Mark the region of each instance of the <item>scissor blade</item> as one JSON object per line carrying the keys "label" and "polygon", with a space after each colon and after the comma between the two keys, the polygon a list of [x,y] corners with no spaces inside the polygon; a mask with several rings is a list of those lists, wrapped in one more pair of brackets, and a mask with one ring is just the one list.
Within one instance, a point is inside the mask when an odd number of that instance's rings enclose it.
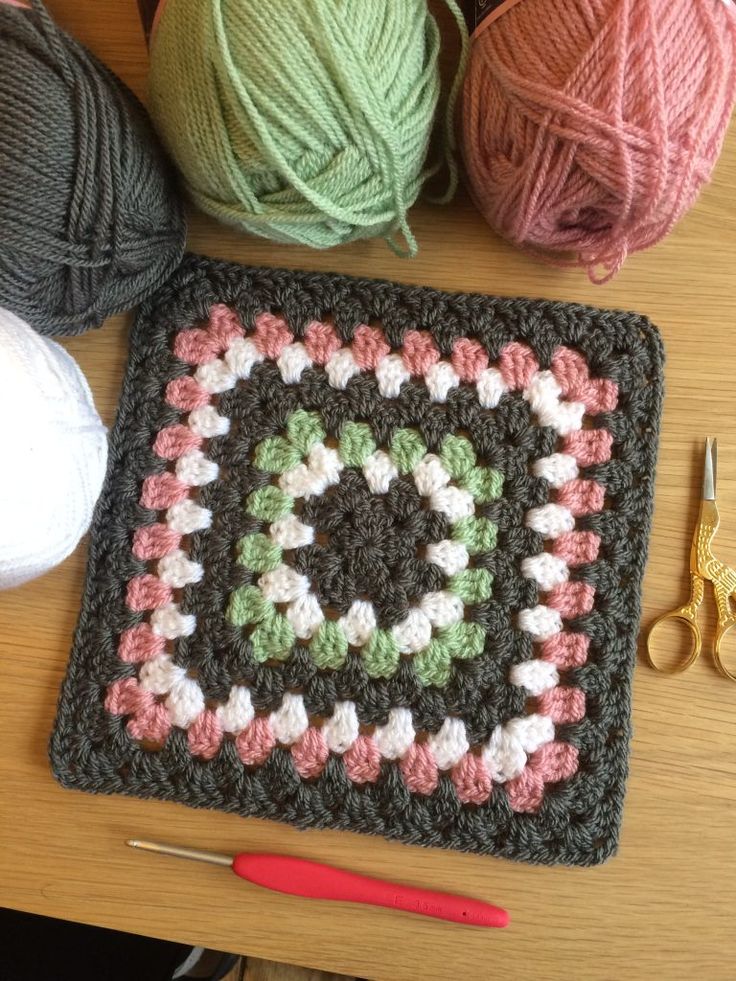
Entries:
{"label": "scissor blade", "polygon": [[716,497],[717,465],[717,440],[714,438],[706,438],[705,445],[704,474],[703,482],[702,499],[709,501],[714,501]]}

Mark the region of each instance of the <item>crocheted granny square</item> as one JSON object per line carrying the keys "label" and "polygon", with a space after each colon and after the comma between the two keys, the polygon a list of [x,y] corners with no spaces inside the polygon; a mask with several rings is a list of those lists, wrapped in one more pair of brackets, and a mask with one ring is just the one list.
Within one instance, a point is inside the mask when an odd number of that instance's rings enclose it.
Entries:
{"label": "crocheted granny square", "polygon": [[53,767],[61,783],[91,791],[131,793],[287,821],[302,827],[332,827],[540,862],[595,863],[615,848],[626,774],[632,669],[651,506],[663,360],[657,332],[643,317],[564,304],[465,295],[344,277],[247,268],[191,257],[138,316],[103,495],[96,511],[84,602],[52,744]]}

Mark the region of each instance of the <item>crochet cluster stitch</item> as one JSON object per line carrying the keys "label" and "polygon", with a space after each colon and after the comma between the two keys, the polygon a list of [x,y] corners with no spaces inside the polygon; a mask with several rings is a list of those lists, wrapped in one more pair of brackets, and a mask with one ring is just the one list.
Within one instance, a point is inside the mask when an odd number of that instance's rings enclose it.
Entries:
{"label": "crochet cluster stitch", "polygon": [[626,774],[630,686],[650,513],[662,386],[662,351],[656,330],[642,317],[557,303],[462,295],[345,277],[239,267],[192,256],[138,316],[105,487],[94,526],[85,599],[52,742],[52,765],[61,783],[88,790],[154,796],[318,827],[343,828],[537,862],[600,862],[615,849]]}

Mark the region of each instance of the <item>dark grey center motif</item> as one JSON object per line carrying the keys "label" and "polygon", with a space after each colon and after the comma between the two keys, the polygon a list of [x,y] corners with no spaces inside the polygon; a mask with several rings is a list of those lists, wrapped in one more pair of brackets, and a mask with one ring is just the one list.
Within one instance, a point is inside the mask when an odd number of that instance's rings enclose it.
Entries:
{"label": "dark grey center motif", "polygon": [[424,557],[425,546],[443,540],[449,532],[446,516],[425,507],[413,481],[408,477],[395,478],[386,494],[372,494],[362,472],[346,468],[338,485],[322,496],[305,501],[301,519],[315,530],[315,543],[296,549],[293,567],[309,578],[322,604],[344,616],[356,598],[368,600],[373,604],[379,626],[386,630],[403,619],[411,606],[425,594],[443,588],[444,577],[440,569]]}

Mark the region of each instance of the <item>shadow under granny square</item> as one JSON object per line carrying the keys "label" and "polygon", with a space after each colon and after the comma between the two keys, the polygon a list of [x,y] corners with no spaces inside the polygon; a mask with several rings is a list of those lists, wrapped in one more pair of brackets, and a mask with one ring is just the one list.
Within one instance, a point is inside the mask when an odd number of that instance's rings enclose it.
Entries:
{"label": "shadow under granny square", "polygon": [[593,864],[615,849],[626,778],[630,715],[630,680],[636,645],[662,391],[662,351],[657,333],[644,317],[560,303],[450,294],[422,288],[336,276],[242,267],[191,256],[137,317],[104,491],[96,511],[83,605],[52,743],[53,771],[66,787],[165,799],[314,827],[350,830],[536,862]]}

